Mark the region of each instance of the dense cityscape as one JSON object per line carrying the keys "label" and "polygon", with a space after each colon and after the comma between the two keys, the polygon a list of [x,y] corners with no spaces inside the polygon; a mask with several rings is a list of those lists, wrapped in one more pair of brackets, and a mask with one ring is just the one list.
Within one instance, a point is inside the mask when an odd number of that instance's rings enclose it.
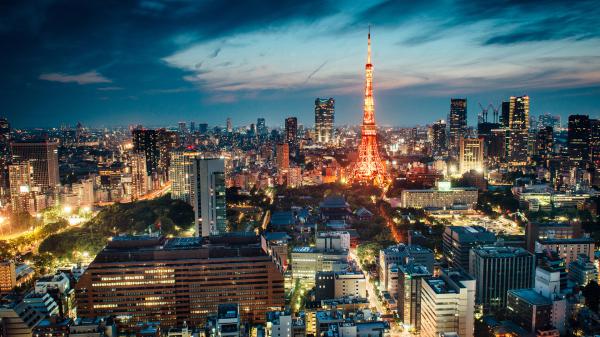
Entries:
{"label": "dense cityscape", "polygon": [[[600,287],[598,283],[600,245],[600,115],[571,113],[564,121],[560,114],[532,113],[529,104],[538,98],[518,92],[499,101],[483,104],[463,96],[447,96],[447,110],[424,125],[403,127],[377,125],[377,34],[370,29],[363,35],[365,54],[362,118],[347,126],[336,121],[336,97],[310,97],[313,123],[303,124],[292,114],[273,120],[257,116],[249,126],[225,115],[219,124],[209,124],[207,115],[173,125],[146,125],[142,121],[127,126],[93,127],[77,121],[54,127],[13,127],[10,114],[0,118],[0,336],[73,337],[161,336],[176,337],[532,337],[589,336],[600,335]],[[477,124],[469,125],[467,117],[477,115]]]}

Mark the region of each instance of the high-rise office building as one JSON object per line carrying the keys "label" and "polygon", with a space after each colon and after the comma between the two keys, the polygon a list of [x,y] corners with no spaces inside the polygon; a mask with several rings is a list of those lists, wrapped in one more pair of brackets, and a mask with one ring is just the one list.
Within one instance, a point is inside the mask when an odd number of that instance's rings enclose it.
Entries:
{"label": "high-rise office building", "polygon": [[590,119],[590,159],[594,164],[598,168],[600,168],[600,119]]}
{"label": "high-rise office building", "polygon": [[451,156],[457,156],[458,154],[460,144],[460,140],[466,136],[467,130],[467,99],[453,98],[452,97],[451,101],[449,117],[448,119],[449,123],[449,148]]}
{"label": "high-rise office building", "polygon": [[296,144],[297,140],[298,123],[296,117],[289,117],[285,119],[285,142],[286,142],[292,146]]}
{"label": "high-rise office building", "polygon": [[133,147],[134,152],[145,154],[147,175],[152,175],[153,172],[157,172],[160,160],[159,138],[157,130],[137,128],[132,131]]}
{"label": "high-rise office building", "polygon": [[238,303],[242,322],[264,323],[266,312],[284,306],[284,287],[283,276],[271,259],[261,248],[257,237],[228,235],[208,238],[177,238],[167,239],[158,236],[114,237],[96,257],[79,280],[75,288],[78,316],[86,318],[117,316],[131,317],[131,323],[158,321],[163,328],[181,326],[185,323],[195,326],[204,326],[209,316],[216,313],[219,305],[225,303]]}
{"label": "high-rise office building", "polygon": [[149,181],[148,176],[147,163],[145,155],[143,152],[137,152],[133,151],[135,152],[130,153],[129,159],[131,178],[131,200],[136,200],[148,192],[149,188],[148,183]]}
{"label": "high-rise office building", "polygon": [[512,96],[510,99],[509,122],[510,137],[509,142],[509,160],[512,165],[525,165],[528,161],[529,110],[530,102],[529,96]]}
{"label": "high-rise office building", "polygon": [[428,278],[433,274],[425,266],[412,263],[398,266],[398,314],[400,319],[404,326],[408,326],[408,330],[413,333],[418,333],[421,328],[421,311],[422,289],[422,279]]}
{"label": "high-rise office building", "polygon": [[181,135],[184,136],[188,134],[188,130],[186,124],[186,122],[179,122],[178,125],[178,130]]}
{"label": "high-rise office building", "polygon": [[447,260],[450,267],[459,269],[468,270],[469,268],[469,251],[476,246],[493,244],[496,242],[496,238],[495,234],[487,230],[483,227],[479,226],[463,227],[465,226],[447,226],[442,237],[442,247],[443,253]]}
{"label": "high-rise office building", "polygon": [[446,132],[447,132],[446,128],[447,126],[445,120],[439,120],[431,126],[431,132],[432,142],[431,140],[432,148],[432,152],[433,156],[443,156],[447,155],[448,150],[447,145]]}
{"label": "high-rise office building", "polygon": [[561,125],[561,119],[560,115],[552,115],[548,113],[546,113],[538,116],[538,128],[551,127],[555,130],[556,130],[560,129]]}
{"label": "high-rise office building", "polygon": [[506,304],[507,291],[511,289],[530,288],[534,285],[535,265],[535,256],[523,248],[500,246],[479,246],[470,250],[470,259],[469,274],[475,278],[477,291],[476,294],[477,303],[483,306],[484,310],[488,310],[493,311],[504,308]]}
{"label": "high-rise office building", "polygon": [[195,156],[192,164],[191,187],[191,200],[195,215],[196,235],[204,237],[211,235],[222,234],[226,232],[227,226],[226,222],[225,169],[224,159],[220,158],[204,158],[200,156]]}
{"label": "high-rise office building", "polygon": [[157,130],[157,145],[159,153],[158,167],[158,171],[162,174],[167,175],[169,170],[171,157],[171,153],[174,149],[178,147],[179,143],[179,136],[177,132],[173,131],[169,131],[163,128]]}
{"label": "high-rise office building", "polygon": [[500,122],[501,126],[508,129],[510,122],[509,123],[510,118],[510,101],[503,101],[501,105],[501,109]]}
{"label": "high-rise office building", "polygon": [[554,131],[553,127],[549,126],[544,126],[538,130],[535,143],[535,156],[539,162],[545,165],[546,164],[546,160],[550,158],[553,152],[554,142]]}
{"label": "high-rise office building", "polygon": [[229,133],[233,132],[233,130],[232,119],[229,117],[227,117],[226,122],[226,131]]}
{"label": "high-rise office building", "polygon": [[425,278],[421,280],[422,285],[421,314],[421,323],[420,336],[427,337],[436,337],[443,336],[443,333],[453,332],[462,337],[473,337],[474,331],[475,285],[476,281],[462,271],[448,270],[444,270],[439,277]]}
{"label": "high-rise office building", "polygon": [[191,134],[195,133],[196,129],[196,123],[192,121],[190,121],[190,133],[193,133]]}
{"label": "high-rise office building", "polygon": [[259,136],[263,137],[268,135],[268,131],[266,125],[265,118],[257,118],[256,129],[257,127],[257,132]]}
{"label": "high-rise office building", "polygon": [[460,138],[459,155],[459,173],[461,174],[475,170],[479,172],[483,172],[484,164],[484,144],[482,138]]}
{"label": "high-rise office building", "polygon": [[492,129],[487,144],[487,151],[486,155],[489,160],[495,162],[500,162],[505,160],[507,156],[508,148],[508,144],[509,134],[508,129],[504,128]]}
{"label": "high-rise office building", "polygon": [[35,194],[34,189],[35,186],[33,178],[33,168],[30,161],[23,161],[8,165],[9,175],[9,180],[11,204],[12,213],[22,213],[35,211],[33,204],[31,206],[32,198]]}
{"label": "high-rise office building", "polygon": [[335,100],[332,98],[325,99],[317,98],[315,101],[315,124],[316,142],[320,144],[326,144],[330,143],[333,139],[333,134],[334,116],[335,108],[334,110]]}
{"label": "high-rise office building", "polygon": [[590,120],[588,115],[570,115],[568,121],[568,150],[569,160],[574,164],[580,165],[589,160],[591,132],[590,125]]}
{"label": "high-rise office building", "polygon": [[12,161],[18,163],[29,161],[33,169],[33,180],[34,186],[38,188],[40,192],[44,192],[50,189],[54,189],[60,185],[58,161],[58,142],[43,141],[41,142],[15,142],[11,143]]}
{"label": "high-rise office building", "polygon": [[172,183],[171,188],[171,198],[183,201],[191,205],[192,203],[191,194],[192,196],[193,167],[194,159],[200,155],[199,151],[184,149],[177,149],[171,153],[169,173],[169,179]]}
{"label": "high-rise office building", "polygon": [[289,157],[290,151],[290,147],[289,143],[285,142],[281,143],[276,144],[276,149],[277,169],[280,170],[284,170],[289,168],[290,166]]}
{"label": "high-rise office building", "polygon": [[552,325],[552,315],[553,303],[551,299],[540,294],[533,289],[514,289],[508,290],[507,299],[507,312],[510,319],[518,325],[530,332],[535,332],[539,329],[546,329]]}
{"label": "high-rise office building", "polygon": [[206,123],[200,123],[198,126],[198,130],[201,135],[203,135],[207,133],[208,131],[208,124]]}
{"label": "high-rise office building", "polygon": [[0,193],[2,193],[8,189],[8,166],[11,160],[10,151],[10,145],[11,137],[10,124],[6,118],[0,118]]}

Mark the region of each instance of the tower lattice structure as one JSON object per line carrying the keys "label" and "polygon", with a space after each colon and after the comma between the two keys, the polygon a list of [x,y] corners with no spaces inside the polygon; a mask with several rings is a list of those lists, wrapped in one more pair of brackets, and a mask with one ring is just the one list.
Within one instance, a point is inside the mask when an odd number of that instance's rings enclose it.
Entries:
{"label": "tower lattice structure", "polygon": [[367,60],[365,68],[366,74],[363,120],[361,128],[361,139],[358,151],[358,157],[351,170],[349,177],[350,182],[361,182],[372,183],[378,185],[384,184],[388,179],[385,167],[385,164],[380,155],[377,142],[377,129],[375,121],[375,113],[373,95],[373,66],[371,62],[371,38],[369,29],[368,40],[368,49]]}

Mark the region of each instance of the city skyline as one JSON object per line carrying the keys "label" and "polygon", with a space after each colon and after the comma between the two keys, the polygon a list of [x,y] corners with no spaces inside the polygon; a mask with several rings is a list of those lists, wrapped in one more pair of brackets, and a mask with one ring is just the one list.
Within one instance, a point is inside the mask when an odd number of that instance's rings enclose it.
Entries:
{"label": "city skyline", "polygon": [[[334,97],[336,101],[336,124],[358,124],[362,113],[362,40],[368,24],[374,25],[378,124],[407,126],[430,123],[448,116],[450,97],[468,97],[468,124],[473,126],[480,110],[477,103],[498,105],[510,96],[530,95],[532,116],[547,112],[561,115],[564,122],[569,114],[589,114],[591,118],[600,114],[600,67],[597,20],[600,14],[591,0],[575,4],[503,1],[492,5],[482,2],[439,3],[436,7],[387,1],[366,5],[347,1],[336,3],[306,2],[301,3],[249,2],[233,5],[226,2],[202,4],[150,1],[119,3],[113,6],[98,3],[52,2],[42,4],[2,4],[4,17],[0,23],[0,41],[10,46],[3,69],[2,89],[6,96],[0,105],[0,111],[16,128],[73,125],[78,121],[90,126],[107,126],[140,123],[147,125],[172,125],[180,121],[206,122],[212,125],[223,125],[227,115],[238,125],[255,123],[257,117],[265,117],[269,126],[283,125],[284,117],[297,116],[300,124],[313,127],[314,98]],[[527,17],[519,18],[519,12],[527,12]]]}

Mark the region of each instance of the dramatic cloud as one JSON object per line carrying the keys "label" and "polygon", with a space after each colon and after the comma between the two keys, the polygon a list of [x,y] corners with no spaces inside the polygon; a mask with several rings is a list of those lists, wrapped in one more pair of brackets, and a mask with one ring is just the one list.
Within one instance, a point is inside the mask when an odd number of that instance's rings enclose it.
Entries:
{"label": "dramatic cloud", "polygon": [[[42,80],[55,82],[66,83],[76,83],[81,85],[101,83],[109,83],[113,81],[103,76],[95,71],[89,71],[89,72],[78,74],[73,75],[61,73],[50,73],[42,74],[38,77]],[[112,88],[108,89],[104,88],[99,90],[115,90],[115,87],[111,87]]]}
{"label": "dramatic cloud", "polygon": [[[532,108],[555,113],[600,113],[600,61],[600,8],[594,0],[567,1],[559,0],[434,0],[427,2],[393,0],[365,1],[341,0],[249,0],[169,1],[163,0],[91,1],[45,0],[36,2],[18,1],[0,1],[0,44],[6,46],[0,66],[0,90],[8,94],[0,103],[0,111],[6,111],[16,124],[69,122],[76,119],[91,123],[127,123],[132,122],[166,124],[183,119],[219,123],[224,113],[240,121],[251,121],[258,114],[277,122],[283,109],[310,123],[314,96],[336,96],[336,122],[353,123],[359,119],[366,49],[366,28],[372,23],[375,73],[375,93],[379,116],[391,123],[406,124],[423,123],[445,116],[450,95],[468,96],[485,101],[498,101],[512,94],[533,93]],[[51,82],[80,84],[59,87]],[[101,84],[92,91],[84,84]],[[81,69],[96,70],[81,73]]]}

